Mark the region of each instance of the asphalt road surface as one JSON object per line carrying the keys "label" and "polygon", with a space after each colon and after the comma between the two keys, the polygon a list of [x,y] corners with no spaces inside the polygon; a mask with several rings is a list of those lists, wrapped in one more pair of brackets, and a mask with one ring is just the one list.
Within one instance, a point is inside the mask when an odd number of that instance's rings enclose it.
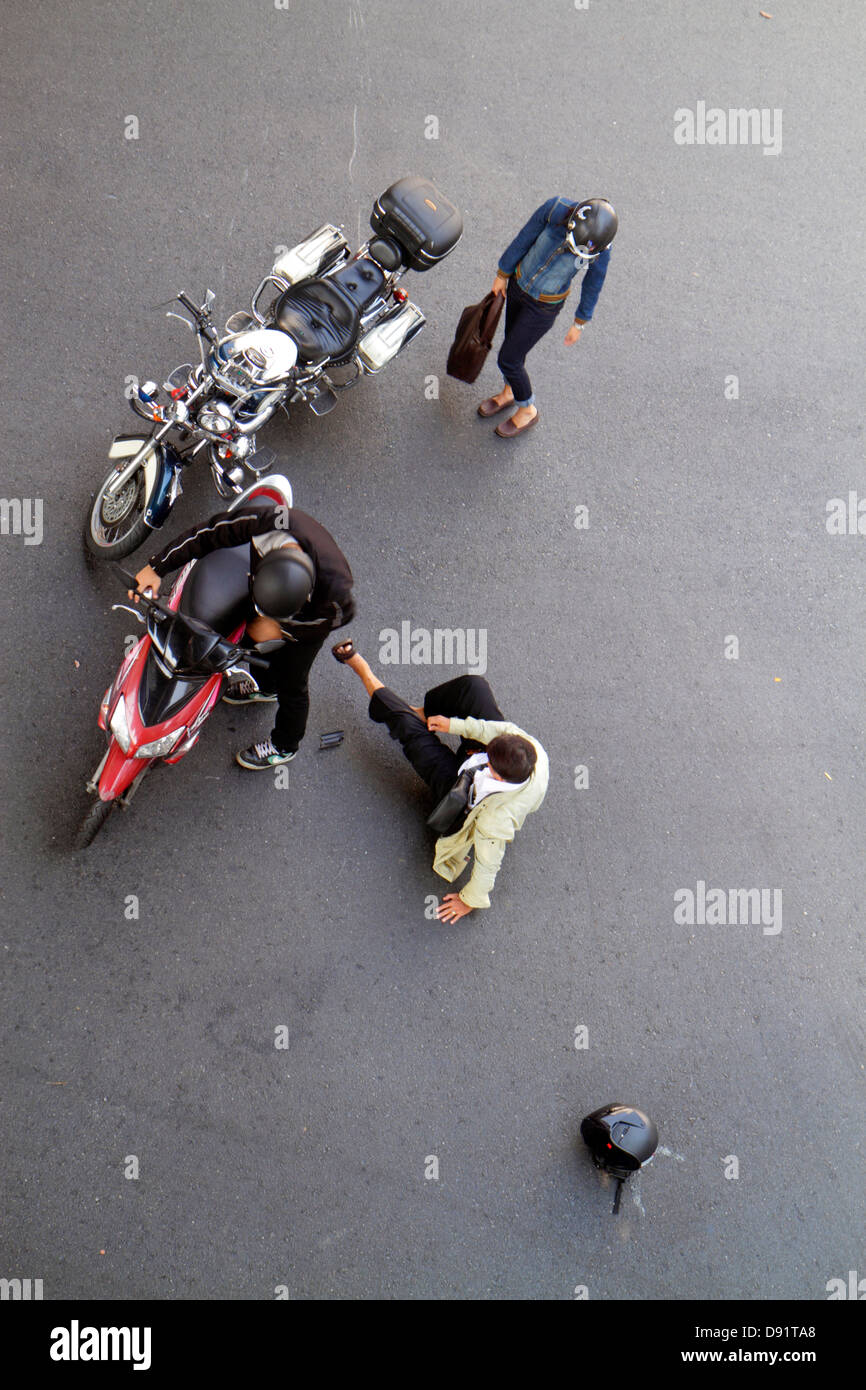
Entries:
{"label": "asphalt road surface", "polygon": [[[2,1097],[0,1275],[43,1279],[45,1298],[292,1299],[574,1299],[825,1299],[829,1279],[864,1273],[863,618],[862,288],[862,5],[778,2],[763,19],[757,0],[608,0],[407,4],[402,0],[95,3],[4,9],[2,497],[42,503],[42,533],[1,535],[3,624]],[[285,787],[234,765],[233,753],[270,729],[267,711],[220,707],[187,760],[156,773],[85,854],[69,848],[102,747],[96,711],[133,626],[111,573],[85,562],[81,525],[114,433],[134,428],[122,387],[189,359],[191,338],[163,309],[176,290],[215,290],[221,315],[243,307],[275,253],[329,219],[363,240],[374,197],[408,171],[430,175],[465,214],[464,239],[442,267],[404,280],[429,323],[407,352],[321,419],[300,411],[265,434],[299,503],[337,536],[357,577],[356,643],[376,664],[385,628],[459,629],[486,634],[486,673],[507,716],[540,738],[552,759],[549,797],[508,850],[490,909],[444,927],[427,914],[446,887],[433,873],[425,791],[367,710],[359,684],[324,653],[313,670],[310,730]],[[444,374],[458,313],[488,290],[501,251],[537,205],[551,195],[610,197],[621,218],[606,288],[579,345],[561,343],[575,300],[529,360],[542,420],[524,440],[502,442],[474,408],[499,380],[492,358],[474,388]],[[641,1106],[659,1125],[660,1152],[624,1193],[620,1215],[578,1139],[581,1116],[612,1100]],[[767,891],[773,920],[680,923],[674,895],[697,887]],[[698,106],[765,111],[761,138],[749,144],[677,142]],[[165,539],[219,508],[203,465],[166,526]],[[387,680],[413,701],[456,666],[389,666]],[[854,533],[828,531],[828,503],[852,494]],[[318,753],[319,732],[345,729],[342,747]]]}

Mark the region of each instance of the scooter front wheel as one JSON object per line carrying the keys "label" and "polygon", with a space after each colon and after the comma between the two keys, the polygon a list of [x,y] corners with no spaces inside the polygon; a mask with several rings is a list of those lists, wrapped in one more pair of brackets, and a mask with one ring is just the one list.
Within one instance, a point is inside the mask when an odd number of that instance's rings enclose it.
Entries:
{"label": "scooter front wheel", "polygon": [[150,531],[144,519],[147,502],[145,471],[141,466],[115,495],[108,491],[109,485],[115,475],[115,469],[110,473],[93,497],[84,532],[85,544],[90,552],[101,559],[119,559],[138,549]]}
{"label": "scooter front wheel", "polygon": [[93,841],[110,816],[115,804],[113,801],[104,801],[97,798],[91,805],[76,835],[74,846],[76,850],[87,848]]}

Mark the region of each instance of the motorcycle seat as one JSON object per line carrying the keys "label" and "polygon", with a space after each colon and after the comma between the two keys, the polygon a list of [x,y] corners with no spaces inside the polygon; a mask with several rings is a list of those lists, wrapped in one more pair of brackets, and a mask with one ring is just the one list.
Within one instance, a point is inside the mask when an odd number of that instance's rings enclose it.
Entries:
{"label": "motorcycle seat", "polygon": [[205,623],[223,636],[227,636],[243,622],[254,616],[249,590],[250,548],[249,542],[238,546],[218,549],[200,558],[193,567],[185,582],[179,606],[180,612]]}
{"label": "motorcycle seat", "polygon": [[313,280],[303,282],[286,290],[278,300],[275,307],[274,322],[276,327],[289,335],[297,343],[299,360],[305,364],[327,357],[340,357],[347,353],[357,340],[360,330],[359,310],[351,298],[330,280]]}
{"label": "motorcycle seat", "polygon": [[385,282],[385,274],[381,267],[373,260],[365,256],[350,262],[333,275],[331,279],[362,313],[381,292]]}

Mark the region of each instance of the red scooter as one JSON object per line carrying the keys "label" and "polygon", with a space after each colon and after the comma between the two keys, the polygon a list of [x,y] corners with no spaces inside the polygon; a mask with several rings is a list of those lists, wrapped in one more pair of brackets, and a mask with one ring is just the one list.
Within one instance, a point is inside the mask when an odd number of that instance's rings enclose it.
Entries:
{"label": "red scooter", "polygon": [[[115,603],[112,608],[130,612],[147,629],[123,661],[99,708],[98,725],[108,736],[108,746],[86,789],[94,798],[78,832],[75,848],[87,848],[118,804],[126,809],[146,774],[158,761],[175,764],[193,748],[230,675],[248,675],[243,666],[268,666],[267,660],[240,645],[249,612],[249,545],[220,549],[182,568],[166,599],[141,596],[136,607]],[[259,479],[235,499],[229,509],[256,504],[292,507],[292,489],[287,479],[276,474]],[[135,588],[135,579],[117,567],[127,588]]]}

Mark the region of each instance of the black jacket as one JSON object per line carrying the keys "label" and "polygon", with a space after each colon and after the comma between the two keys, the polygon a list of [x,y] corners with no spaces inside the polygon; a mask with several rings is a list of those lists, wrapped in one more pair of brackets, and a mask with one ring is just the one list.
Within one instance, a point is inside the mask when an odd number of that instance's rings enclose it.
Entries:
{"label": "black jacket", "polygon": [[[283,630],[298,640],[312,640],[352,621],[355,614],[352,573],[348,562],[332,536],[318,521],[296,508],[269,506],[217,513],[206,522],[191,528],[155,554],[148,562],[160,577],[219,548],[238,546],[273,531],[290,535],[312,559],[316,570],[316,581],[309,601],[290,621],[282,624]],[[255,571],[259,557],[255,547],[250,545],[251,571]]]}

